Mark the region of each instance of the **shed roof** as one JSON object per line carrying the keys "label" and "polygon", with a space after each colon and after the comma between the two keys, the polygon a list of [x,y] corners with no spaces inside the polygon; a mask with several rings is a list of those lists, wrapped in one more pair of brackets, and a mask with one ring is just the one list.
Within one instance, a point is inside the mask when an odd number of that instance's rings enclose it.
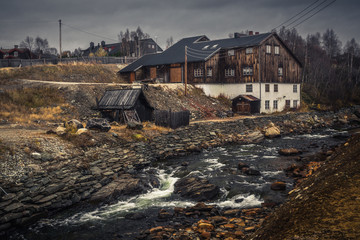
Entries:
{"label": "shed roof", "polygon": [[182,39],[162,53],[147,55],[130,64],[118,72],[123,73],[135,71],[143,66],[153,66],[170,64],[181,63],[185,62],[185,46],[189,47],[188,62],[193,62],[206,61],[210,57],[221,49],[226,49],[240,47],[247,47],[259,45],[265,39],[272,35],[272,33],[265,33],[256,35],[240,37],[241,38],[230,38],[215,40],[210,40],[204,35],[186,38]]}
{"label": "shed roof", "polygon": [[255,101],[259,101],[261,100],[251,95],[240,95],[236,97],[232,100],[240,99],[240,98],[246,101],[250,101],[251,102]]}
{"label": "shed roof", "polygon": [[98,107],[100,109],[129,109],[134,107],[138,98],[139,98],[140,94],[142,94],[142,90],[140,89],[123,89],[119,90],[107,90],[102,97],[99,102]]}

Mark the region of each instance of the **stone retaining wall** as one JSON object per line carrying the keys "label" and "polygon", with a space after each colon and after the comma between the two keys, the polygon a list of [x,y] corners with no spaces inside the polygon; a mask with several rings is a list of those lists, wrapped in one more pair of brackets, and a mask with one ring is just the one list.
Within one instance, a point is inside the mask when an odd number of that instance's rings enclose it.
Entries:
{"label": "stone retaining wall", "polygon": [[[89,161],[89,165],[80,167],[76,165],[76,159],[67,159],[74,164],[66,164],[62,167],[51,171],[46,171],[39,169],[33,169],[16,181],[3,185],[5,181],[1,180],[1,185],[8,194],[3,193],[0,188],[0,236],[13,227],[31,223],[42,217],[46,217],[48,213],[68,207],[83,201],[88,201],[96,195],[96,202],[110,201],[123,194],[137,194],[142,191],[146,191],[146,186],[140,181],[136,181],[138,170],[150,165],[152,161],[177,156],[182,156],[205,149],[231,143],[246,143],[258,141],[264,138],[264,131],[271,121],[280,129],[282,135],[293,133],[310,133],[314,129],[333,126],[340,124],[348,124],[350,120],[359,121],[353,113],[354,109],[346,109],[336,114],[332,112],[318,113],[297,113],[272,116],[264,116],[227,122],[219,122],[197,123],[181,128],[159,136],[148,142],[129,143],[115,148],[102,149],[99,156],[98,160]],[[91,151],[85,154],[90,155]],[[116,189],[117,194],[113,194]]]}

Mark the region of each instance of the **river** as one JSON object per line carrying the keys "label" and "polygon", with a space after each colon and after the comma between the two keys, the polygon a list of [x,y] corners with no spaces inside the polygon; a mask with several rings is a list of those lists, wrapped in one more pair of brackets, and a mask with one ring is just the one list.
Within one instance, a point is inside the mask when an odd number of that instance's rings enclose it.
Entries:
{"label": "river", "polygon": [[[282,203],[285,199],[288,191],[292,189],[294,180],[286,176],[283,170],[296,162],[296,158],[280,156],[277,151],[282,148],[297,148],[303,152],[301,158],[342,143],[345,139],[333,137],[340,132],[329,129],[312,134],[289,136],[273,139],[267,139],[258,144],[238,145],[229,145],[207,150],[185,157],[172,159],[161,162],[157,162],[150,168],[142,170],[140,174],[155,174],[161,183],[159,188],[155,188],[144,194],[120,200],[116,203],[95,208],[87,205],[81,205],[65,210],[54,215],[50,218],[43,219],[25,229],[20,229],[9,238],[12,239],[132,239],[141,231],[164,223],[156,217],[160,209],[167,209],[171,212],[174,207],[183,207],[192,206],[196,203],[174,194],[174,185],[178,179],[187,176],[199,176],[207,179],[212,183],[220,187],[221,191],[221,197],[207,204],[215,204],[222,208],[247,208],[260,206],[264,201]],[[237,168],[239,161],[247,164],[252,168],[260,171],[261,176],[250,176],[242,174]],[[269,188],[273,181],[284,181],[287,187],[287,191],[274,191]],[[173,220],[168,220],[165,224],[177,224]]]}

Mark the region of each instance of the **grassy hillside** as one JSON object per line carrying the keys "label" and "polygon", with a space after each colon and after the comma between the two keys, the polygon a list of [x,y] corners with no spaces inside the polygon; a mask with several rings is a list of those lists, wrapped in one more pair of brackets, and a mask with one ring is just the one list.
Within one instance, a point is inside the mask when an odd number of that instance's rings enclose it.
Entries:
{"label": "grassy hillside", "polygon": [[10,80],[19,79],[23,79],[44,80],[48,81],[71,82],[109,82],[122,83],[123,81],[116,75],[117,71],[123,67],[122,65],[108,64],[79,63],[74,62],[74,63],[65,64],[49,65],[43,65],[33,66],[18,68],[0,68],[0,84],[3,84]]}

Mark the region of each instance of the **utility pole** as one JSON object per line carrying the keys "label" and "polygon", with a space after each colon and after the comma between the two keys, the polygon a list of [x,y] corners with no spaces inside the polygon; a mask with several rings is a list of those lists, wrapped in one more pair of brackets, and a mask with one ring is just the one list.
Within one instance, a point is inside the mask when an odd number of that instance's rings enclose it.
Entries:
{"label": "utility pole", "polygon": [[61,63],[62,55],[62,49],[61,34],[61,19],[59,19],[59,49],[60,61]]}
{"label": "utility pole", "polygon": [[185,97],[187,94],[187,46],[185,46],[185,57],[184,70],[184,74],[185,90]]}

